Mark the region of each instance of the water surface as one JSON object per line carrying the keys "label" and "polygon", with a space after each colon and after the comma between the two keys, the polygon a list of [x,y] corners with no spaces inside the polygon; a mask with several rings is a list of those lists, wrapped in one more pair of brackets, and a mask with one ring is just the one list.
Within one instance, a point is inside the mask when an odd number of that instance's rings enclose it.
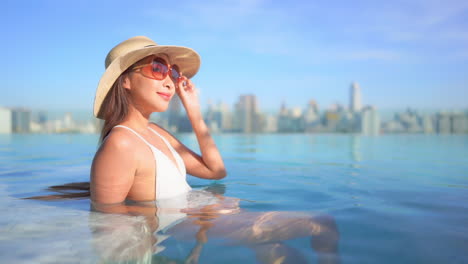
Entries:
{"label": "water surface", "polygon": [[[238,198],[243,212],[254,215],[271,212],[329,215],[336,222],[339,232],[339,257],[342,263],[468,263],[468,150],[468,135],[387,135],[376,137],[349,135],[311,135],[297,134],[275,135],[244,135],[229,134],[214,136],[224,158],[228,173],[228,178],[214,182],[188,177],[189,184],[196,190],[212,188],[228,197]],[[147,253],[148,228],[141,216],[117,216],[90,211],[89,200],[39,201],[18,199],[24,197],[47,194],[44,189],[51,185],[89,180],[89,169],[97,144],[97,135],[0,135],[0,207],[2,214],[0,221],[0,262],[5,263],[97,263],[105,252],[113,252],[108,242],[131,236],[142,245],[140,262],[163,263],[170,260],[182,262],[196,246],[196,237],[183,237],[184,229],[179,226],[179,235],[169,236],[157,245],[160,249]],[[200,255],[199,263],[259,263],[258,250],[269,250],[234,242],[222,237],[209,238]],[[279,242],[300,258],[310,263],[317,263],[317,253],[310,245],[311,237],[299,237]],[[182,134],[179,139],[187,145],[198,150],[194,135]],[[104,234],[94,230],[105,230],[106,225],[124,227]],[[132,254],[141,249],[135,248]]]}

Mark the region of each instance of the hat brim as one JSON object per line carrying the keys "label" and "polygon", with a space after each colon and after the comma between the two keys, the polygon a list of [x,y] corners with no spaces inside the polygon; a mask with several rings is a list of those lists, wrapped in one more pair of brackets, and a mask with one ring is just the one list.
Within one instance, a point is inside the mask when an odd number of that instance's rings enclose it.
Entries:
{"label": "hat brim", "polygon": [[103,119],[103,116],[99,116],[100,108],[104,100],[112,86],[120,75],[132,65],[142,59],[150,55],[163,54],[169,57],[171,64],[177,65],[184,76],[191,78],[197,73],[200,67],[201,60],[197,52],[190,48],[178,46],[156,45],[158,46],[147,47],[129,52],[124,55],[117,58],[109,65],[100,80],[97,88],[94,103],[94,115],[98,118]]}

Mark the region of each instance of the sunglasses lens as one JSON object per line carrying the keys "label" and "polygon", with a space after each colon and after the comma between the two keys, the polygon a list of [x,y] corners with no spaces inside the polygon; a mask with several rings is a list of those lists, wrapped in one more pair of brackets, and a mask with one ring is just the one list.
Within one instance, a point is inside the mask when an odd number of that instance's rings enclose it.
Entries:
{"label": "sunglasses lens", "polygon": [[172,79],[177,80],[178,80],[179,77],[180,79],[180,75],[179,73],[176,69],[172,68],[171,71],[171,75]]}
{"label": "sunglasses lens", "polygon": [[168,70],[167,66],[160,62],[154,61],[153,62],[149,68],[154,78],[160,80],[164,79],[168,72]]}
{"label": "sunglasses lens", "polygon": [[[157,58],[152,61],[152,63],[148,65],[141,68],[141,71],[143,75],[149,78],[153,78],[159,80],[163,80],[167,76],[169,72],[169,68],[164,60]],[[176,65],[175,65],[171,67],[170,68],[170,77],[174,80],[178,80],[181,76]]]}

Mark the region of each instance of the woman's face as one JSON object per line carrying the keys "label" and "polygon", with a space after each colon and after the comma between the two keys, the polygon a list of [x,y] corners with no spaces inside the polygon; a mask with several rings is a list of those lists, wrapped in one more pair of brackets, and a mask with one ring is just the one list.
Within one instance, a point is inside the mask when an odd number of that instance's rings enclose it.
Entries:
{"label": "woman's face", "polygon": [[[124,81],[124,88],[128,89],[130,94],[131,100],[134,106],[143,113],[162,112],[166,111],[172,98],[175,93],[176,85],[175,80],[171,79],[171,74],[167,74],[163,79],[151,77],[151,72],[153,69],[151,63],[155,58],[153,55],[152,57],[148,57],[140,61],[140,62],[133,66],[134,70],[132,70]],[[167,63],[166,59],[163,60]],[[164,61],[158,60],[162,62]]]}

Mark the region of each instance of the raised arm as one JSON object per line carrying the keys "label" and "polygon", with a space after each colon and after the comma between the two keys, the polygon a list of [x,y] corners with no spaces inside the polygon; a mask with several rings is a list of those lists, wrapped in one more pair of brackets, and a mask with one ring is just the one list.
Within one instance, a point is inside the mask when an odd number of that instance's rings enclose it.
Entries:
{"label": "raised arm", "polygon": [[177,87],[181,87],[183,81],[187,81],[187,86],[184,88],[175,88],[186,110],[189,119],[191,123],[199,145],[200,146],[201,156],[191,150],[180,142],[168,132],[158,127],[167,139],[168,138],[171,144],[181,156],[184,161],[188,173],[199,178],[212,179],[220,179],[226,177],[226,171],[223,160],[213,139],[211,136],[202,116],[196,88],[191,81],[184,77],[180,79]]}

